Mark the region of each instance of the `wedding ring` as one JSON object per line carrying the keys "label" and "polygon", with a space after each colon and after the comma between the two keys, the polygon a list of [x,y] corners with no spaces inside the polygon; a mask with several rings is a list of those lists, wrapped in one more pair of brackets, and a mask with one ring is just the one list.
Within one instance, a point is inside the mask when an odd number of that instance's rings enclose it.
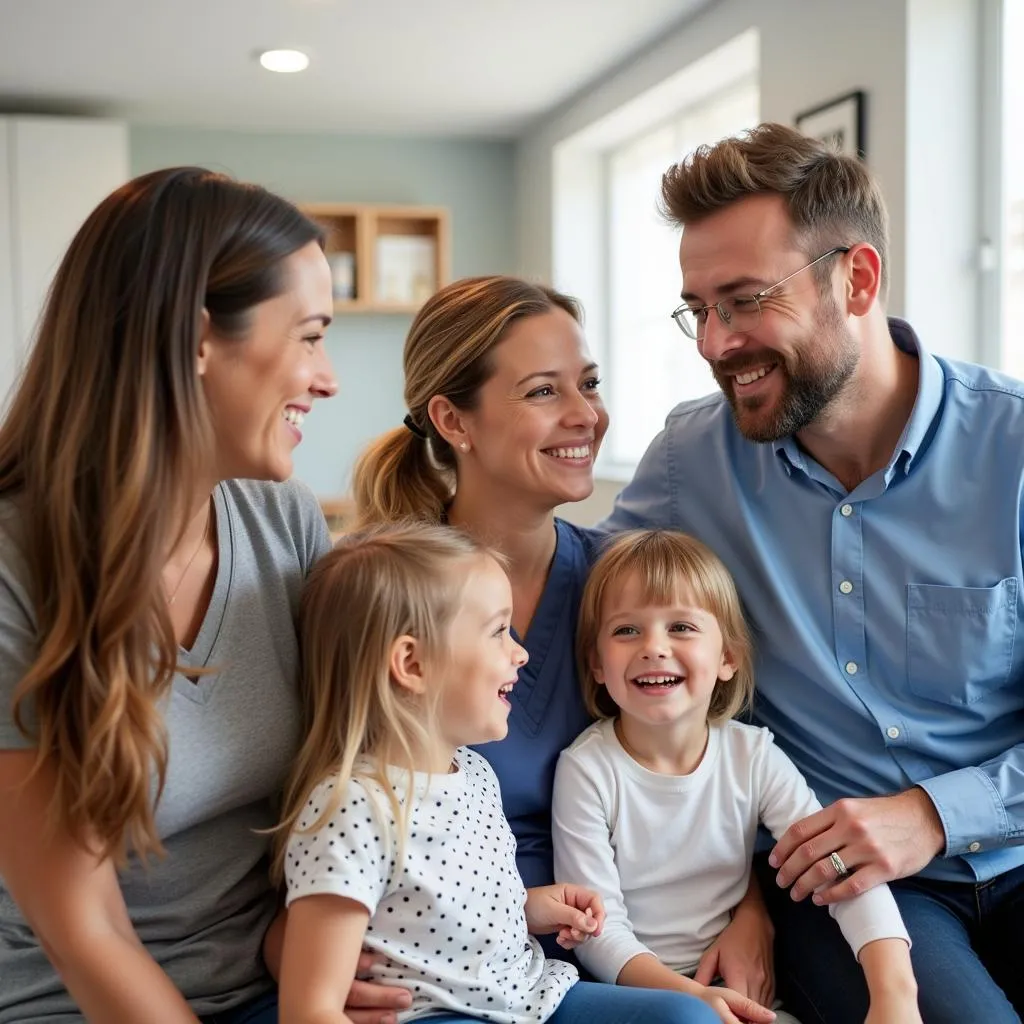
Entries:
{"label": "wedding ring", "polygon": [[837,878],[841,878],[847,875],[849,872],[843,860],[838,852],[832,852],[829,859],[836,872]]}

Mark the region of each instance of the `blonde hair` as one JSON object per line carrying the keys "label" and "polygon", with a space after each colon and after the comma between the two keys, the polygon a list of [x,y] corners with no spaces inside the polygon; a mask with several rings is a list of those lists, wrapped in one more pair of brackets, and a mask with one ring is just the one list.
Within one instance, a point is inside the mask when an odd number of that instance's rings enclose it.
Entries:
{"label": "blonde hair", "polygon": [[[661,210],[676,226],[686,227],[746,197],[761,194],[777,194],[785,200],[796,235],[809,259],[834,246],[868,242],[878,251],[881,267],[881,297],[884,302],[889,286],[888,254],[889,230],[887,209],[879,184],[863,160],[840,154],[825,144],[783,124],[764,123],[738,136],[700,147],[665,172],[661,186]],[[829,280],[830,269],[823,263],[812,268],[820,287]]]}
{"label": "blonde hair", "polygon": [[313,789],[328,778],[335,780],[332,797],[308,831],[317,831],[336,809],[351,778],[369,778],[383,791],[397,823],[400,819],[399,848],[411,801],[403,807],[385,771],[389,764],[408,771],[410,787],[416,754],[430,747],[436,731],[432,698],[415,695],[392,681],[389,665],[392,646],[402,635],[418,639],[427,665],[446,657],[450,632],[468,574],[466,561],[493,554],[457,529],[411,522],[376,527],[344,537],[311,571],[303,594],[300,612],[301,675],[300,680],[304,740],[285,789],[282,819],[275,836],[272,873],[277,884],[282,880],[288,835],[296,826]]}
{"label": "blonde hair", "polygon": [[451,447],[437,430],[428,413],[428,402],[437,395],[446,396],[458,409],[475,409],[479,391],[493,373],[490,355],[515,321],[561,309],[581,323],[582,315],[576,300],[547,287],[505,275],[459,279],[436,293],[423,306],[412,323],[404,348],[404,396],[409,418],[418,433],[405,426],[393,429],[372,442],[358,460],[352,477],[357,526],[415,518],[440,523],[454,493],[456,461]]}
{"label": "blonde hair", "polygon": [[582,597],[577,632],[577,658],[586,708],[597,718],[617,717],[619,710],[603,686],[594,677],[592,666],[607,597],[632,579],[640,581],[642,602],[667,606],[683,594],[716,618],[727,651],[736,670],[732,679],[715,684],[708,713],[708,721],[714,725],[734,717],[751,702],[754,686],[751,642],[734,581],[721,560],[701,541],[680,532],[661,530],[637,530],[616,535],[602,551],[587,580]]}
{"label": "blonde hair", "polygon": [[190,483],[211,472],[215,437],[196,363],[204,312],[220,338],[241,342],[249,329],[251,308],[285,289],[282,260],[322,235],[292,204],[262,189],[198,168],[171,168],[138,177],[113,193],[85,220],[56,272],[28,363],[0,431],[0,496],[18,506],[38,643],[34,659],[14,691],[13,720],[37,748],[36,770],[49,762],[57,777],[49,818],[80,841],[98,840],[101,853],[122,864],[129,848],[141,856],[162,852],[153,814],[166,777],[167,748],[159,702],[170,686],[177,666],[178,648],[160,577],[170,544],[181,536],[192,513]]}

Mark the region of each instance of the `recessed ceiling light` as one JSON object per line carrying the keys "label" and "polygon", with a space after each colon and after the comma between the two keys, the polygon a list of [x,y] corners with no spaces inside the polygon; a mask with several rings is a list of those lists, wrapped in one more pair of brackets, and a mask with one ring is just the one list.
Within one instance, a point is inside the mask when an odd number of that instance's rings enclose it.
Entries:
{"label": "recessed ceiling light", "polygon": [[259,55],[259,61],[264,68],[270,71],[282,73],[293,73],[305,70],[309,64],[309,57],[301,51],[289,49],[267,50]]}

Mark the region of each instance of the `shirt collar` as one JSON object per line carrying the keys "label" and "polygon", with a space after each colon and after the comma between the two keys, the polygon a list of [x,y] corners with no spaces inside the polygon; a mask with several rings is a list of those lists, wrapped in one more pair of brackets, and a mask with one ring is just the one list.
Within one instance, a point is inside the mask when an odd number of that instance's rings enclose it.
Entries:
{"label": "shirt collar", "polygon": [[[886,470],[886,481],[890,479],[895,467],[902,463],[905,473],[924,443],[940,406],[943,393],[944,376],[938,361],[924,349],[915,331],[904,319],[889,316],[888,323],[891,340],[901,349],[917,358],[919,365],[919,382],[917,396],[910,416]],[[806,459],[792,434],[773,442],[775,454],[781,457],[788,473],[792,468],[807,472]]]}

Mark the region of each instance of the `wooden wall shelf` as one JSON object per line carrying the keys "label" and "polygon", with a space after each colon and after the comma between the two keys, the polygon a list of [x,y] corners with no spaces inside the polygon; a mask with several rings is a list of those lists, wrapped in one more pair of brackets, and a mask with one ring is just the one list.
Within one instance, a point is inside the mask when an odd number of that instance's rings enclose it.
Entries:
{"label": "wooden wall shelf", "polygon": [[326,232],[325,252],[331,265],[335,289],[335,310],[336,314],[365,313],[414,314],[425,299],[450,281],[450,231],[448,210],[439,207],[313,203],[300,205],[301,210],[324,227]]}

